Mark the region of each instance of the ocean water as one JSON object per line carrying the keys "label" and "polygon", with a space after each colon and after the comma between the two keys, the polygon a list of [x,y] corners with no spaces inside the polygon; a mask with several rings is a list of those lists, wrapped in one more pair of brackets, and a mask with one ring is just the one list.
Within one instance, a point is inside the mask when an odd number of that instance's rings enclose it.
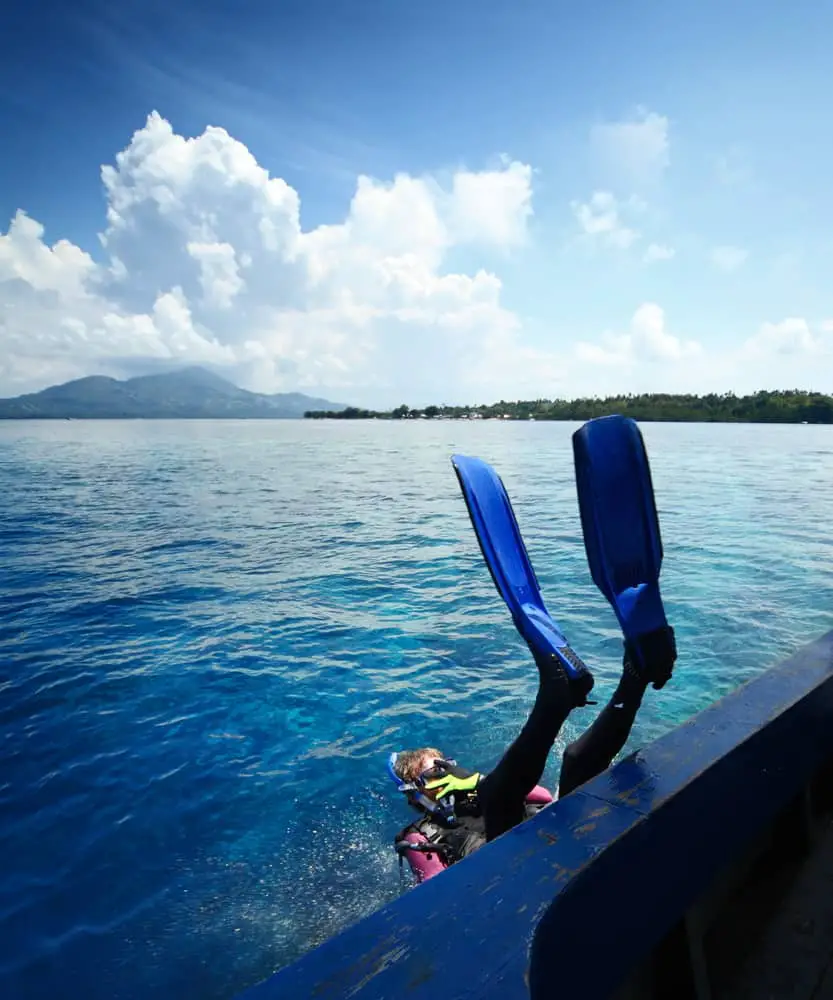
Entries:
{"label": "ocean water", "polygon": [[[571,423],[44,422],[0,424],[0,747],[0,994],[5,998],[228,998],[401,892],[391,839],[409,815],[384,774],[387,751],[428,742],[481,769],[492,767],[523,721],[535,692],[535,670],[490,582],[448,459],[456,450],[494,462],[506,482],[549,606],[596,674],[599,697],[613,689],[622,649],[614,616],[590,581],[582,546],[572,473]],[[673,681],[661,692],[649,691],[628,750],[662,733],[833,626],[833,428],[645,424],[666,551],[662,585],[680,653]],[[573,738],[594,710],[585,708],[569,721],[560,743]],[[555,782],[559,754],[554,752],[546,778]]]}

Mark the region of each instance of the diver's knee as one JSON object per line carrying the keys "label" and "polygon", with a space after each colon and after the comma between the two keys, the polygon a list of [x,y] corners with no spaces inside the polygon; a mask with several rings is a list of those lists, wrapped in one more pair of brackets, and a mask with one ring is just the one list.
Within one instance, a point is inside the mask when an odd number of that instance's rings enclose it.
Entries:
{"label": "diver's knee", "polygon": [[562,772],[566,769],[568,771],[576,766],[580,758],[579,749],[575,743],[571,743],[564,749],[562,756]]}

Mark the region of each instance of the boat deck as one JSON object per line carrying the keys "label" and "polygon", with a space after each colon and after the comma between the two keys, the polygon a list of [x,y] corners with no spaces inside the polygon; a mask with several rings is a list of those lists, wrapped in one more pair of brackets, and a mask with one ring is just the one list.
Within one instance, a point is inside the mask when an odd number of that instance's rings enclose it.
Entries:
{"label": "boat deck", "polygon": [[833,1000],[833,825],[829,825],[821,836],[810,856],[792,872],[788,871],[757,898],[747,902],[747,915],[732,925],[731,935],[737,935],[737,940],[726,940],[723,947],[727,950],[742,944],[741,938],[748,934],[760,935],[756,944],[728,978],[718,977],[712,992],[714,1000]]}

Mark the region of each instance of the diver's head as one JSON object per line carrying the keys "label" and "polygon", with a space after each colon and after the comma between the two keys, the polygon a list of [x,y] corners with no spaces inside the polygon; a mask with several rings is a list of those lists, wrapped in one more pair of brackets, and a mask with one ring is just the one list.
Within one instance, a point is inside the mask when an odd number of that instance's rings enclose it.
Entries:
{"label": "diver's head", "polygon": [[468,795],[474,792],[481,778],[480,774],[459,766],[455,760],[446,759],[441,752],[435,748],[422,748],[418,750],[399,752],[392,764],[393,772],[399,779],[409,785],[409,800],[418,805],[420,797],[439,803],[445,802],[447,808],[453,808],[456,794]]}
{"label": "diver's head", "polygon": [[394,767],[396,775],[403,781],[410,783],[418,783],[422,775],[435,766],[435,761],[444,759],[442,752],[435,748],[428,747],[412,750],[406,750],[398,753]]}

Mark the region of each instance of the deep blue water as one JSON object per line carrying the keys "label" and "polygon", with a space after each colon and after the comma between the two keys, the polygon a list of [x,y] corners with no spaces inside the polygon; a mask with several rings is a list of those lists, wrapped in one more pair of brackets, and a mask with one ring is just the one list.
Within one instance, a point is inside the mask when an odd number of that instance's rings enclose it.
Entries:
{"label": "deep blue water", "polygon": [[[571,424],[152,422],[0,423],[0,740],[0,996],[12,998],[227,998],[399,893],[391,838],[408,816],[383,773],[388,750],[429,742],[480,768],[490,768],[522,722],[534,695],[536,674],[481,561],[448,457],[456,449],[493,461],[505,480],[549,604],[577,649],[593,665],[602,698],[618,674],[621,646],[613,614],[591,584],[583,552],[572,475]],[[681,650],[674,679],[663,692],[649,692],[629,747],[657,736],[833,625],[833,427],[644,425],[667,550],[662,587]],[[572,738],[594,710],[586,709],[569,722],[562,742]],[[546,777],[556,778],[557,752]]]}

